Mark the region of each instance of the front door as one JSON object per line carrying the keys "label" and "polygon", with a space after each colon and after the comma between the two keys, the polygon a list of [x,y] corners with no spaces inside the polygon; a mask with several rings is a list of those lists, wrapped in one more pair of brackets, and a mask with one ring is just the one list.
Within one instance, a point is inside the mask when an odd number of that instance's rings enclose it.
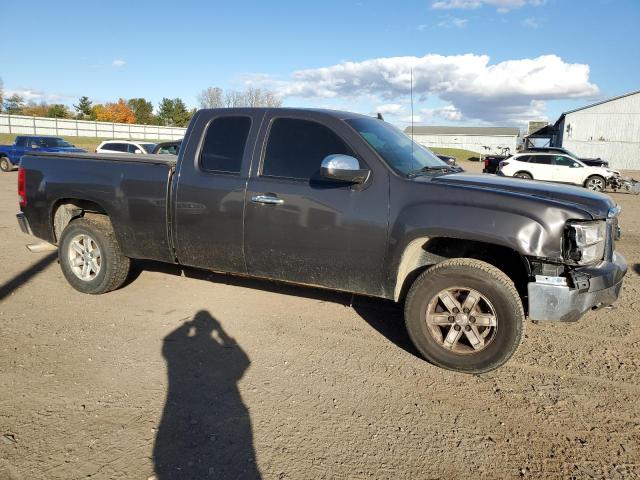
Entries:
{"label": "front door", "polygon": [[377,165],[364,184],[356,185],[327,180],[319,176],[321,162],[327,155],[344,154],[358,158],[362,168],[370,168],[354,145],[344,140],[350,133],[348,125],[332,117],[314,117],[314,112],[285,115],[272,110],[265,118],[260,138],[265,139],[263,154],[253,160],[256,167],[249,180],[246,195],[245,228],[245,255],[249,274],[270,278],[360,293],[377,294],[382,292],[382,270],[387,241],[388,195],[389,172]]}
{"label": "front door", "polygon": [[186,138],[183,142],[183,159],[175,176],[177,187],[174,193],[173,207],[175,231],[174,235],[176,252],[179,263],[223,272],[242,273],[246,271],[243,253],[243,222],[245,189],[255,140],[264,111],[255,109],[239,110],[200,111],[193,120],[189,132],[204,132],[202,138]]}

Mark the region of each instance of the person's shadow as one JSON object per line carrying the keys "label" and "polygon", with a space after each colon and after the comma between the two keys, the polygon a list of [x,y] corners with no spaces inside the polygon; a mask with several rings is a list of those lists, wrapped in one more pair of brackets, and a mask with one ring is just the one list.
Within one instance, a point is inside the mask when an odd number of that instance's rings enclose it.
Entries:
{"label": "person's shadow", "polygon": [[249,358],[236,342],[226,334],[218,321],[205,311],[199,311],[192,320],[186,322],[165,337],[162,352],[167,364],[168,376],[168,391],[162,418],[157,433],[153,453],[155,472],[158,480],[191,479],[257,479],[261,477],[256,463],[250,417],[240,395],[237,384],[250,363]]}

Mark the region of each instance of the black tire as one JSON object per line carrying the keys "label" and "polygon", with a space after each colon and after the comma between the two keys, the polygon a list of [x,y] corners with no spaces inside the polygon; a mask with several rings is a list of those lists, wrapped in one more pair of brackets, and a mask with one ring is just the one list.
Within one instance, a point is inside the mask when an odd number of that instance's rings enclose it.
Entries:
{"label": "black tire", "polygon": [[[59,244],[58,255],[62,271],[69,284],[78,291],[89,294],[101,294],[117,289],[126,281],[130,267],[130,259],[122,254],[114,233],[109,217],[102,215],[93,215],[76,219],[69,223],[62,233]],[[70,251],[71,242],[80,235],[87,235],[98,247],[100,255],[100,261],[99,270],[93,279],[83,279],[74,272],[71,257],[74,253]]]}
{"label": "black tire", "polygon": [[[478,260],[461,258],[457,258],[444,261],[423,272],[414,282],[408,293],[405,304],[405,322],[408,333],[415,346],[425,359],[440,367],[461,372],[478,374],[493,370],[504,364],[515,352],[524,336],[525,318],[522,302],[514,284],[506,274],[489,264]],[[432,332],[434,327],[427,324],[427,310],[433,301],[438,302],[438,294],[449,288],[467,288],[472,289],[488,299],[495,313],[496,326],[489,340],[481,350],[475,351],[471,345],[460,344],[460,348],[465,348],[470,351],[458,352],[447,348],[437,340]],[[456,315],[456,323],[442,327],[442,332],[455,328],[460,331],[460,326],[455,327],[458,320]],[[473,316],[467,316],[473,321]]]}
{"label": "black tire", "polygon": [[605,178],[599,175],[593,175],[588,177],[583,186],[588,189],[593,191],[600,192],[604,191],[606,186],[606,182]]}
{"label": "black tire", "polygon": [[3,156],[1,157],[0,158],[0,170],[4,172],[8,172],[12,170],[13,168],[12,164],[11,163],[7,157]]}
{"label": "black tire", "polygon": [[532,175],[526,172],[518,172],[513,175],[514,178],[519,178],[528,180],[532,180],[533,179]]}

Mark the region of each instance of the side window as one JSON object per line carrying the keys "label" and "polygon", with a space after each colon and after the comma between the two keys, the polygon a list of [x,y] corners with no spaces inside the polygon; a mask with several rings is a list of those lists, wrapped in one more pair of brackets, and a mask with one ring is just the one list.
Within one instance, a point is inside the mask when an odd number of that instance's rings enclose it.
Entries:
{"label": "side window", "polygon": [[328,128],[316,122],[294,119],[281,118],[275,120],[271,126],[261,174],[267,176],[283,177],[308,180],[319,171],[322,160],[327,156],[333,154],[344,154],[354,156],[354,154],[341,138]]}
{"label": "side window", "polygon": [[524,156],[517,157],[516,160],[520,162],[528,163],[530,160],[531,156],[527,155],[522,155]]}
{"label": "side window", "polygon": [[534,163],[544,165],[551,165],[552,163],[553,156],[549,155],[536,155],[531,157],[530,162],[530,163]]}
{"label": "side window", "polygon": [[127,144],[127,149],[128,153],[136,153],[136,150],[141,150],[141,148],[136,145],[132,144]]}
{"label": "side window", "polygon": [[127,144],[119,143],[109,143],[111,144],[106,144],[103,148],[111,151],[118,152],[127,152],[128,145]]}
{"label": "side window", "polygon": [[217,118],[209,124],[200,155],[200,165],[203,170],[212,172],[235,173],[240,173],[246,142],[249,134],[251,123],[251,118],[242,116],[234,117],[229,116]]}
{"label": "side window", "polygon": [[568,167],[572,167],[575,162],[571,159],[567,157],[561,155],[557,155],[556,157],[555,155],[554,161],[555,165],[560,166]]}
{"label": "side window", "polygon": [[26,147],[27,145],[28,137],[17,137],[16,140],[16,146],[19,147]]}

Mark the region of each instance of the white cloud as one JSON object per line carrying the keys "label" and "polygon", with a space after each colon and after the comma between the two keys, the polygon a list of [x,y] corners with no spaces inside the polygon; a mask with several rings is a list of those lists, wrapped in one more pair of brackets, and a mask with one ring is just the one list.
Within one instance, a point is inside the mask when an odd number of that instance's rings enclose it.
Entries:
{"label": "white cloud", "polygon": [[468,22],[468,19],[464,19],[455,17],[447,17],[439,22],[437,25],[440,27],[450,28],[452,27],[461,28],[465,27]]}
{"label": "white cloud", "polygon": [[113,60],[111,65],[115,68],[119,68],[123,67],[126,63],[124,59],[120,58],[118,58]]}
{"label": "white cloud", "polygon": [[380,113],[384,115],[396,115],[402,113],[404,109],[403,105],[396,103],[391,103],[387,104],[378,105],[375,109],[375,113]]}
{"label": "white cloud", "polygon": [[431,3],[431,8],[440,10],[463,9],[476,9],[486,5],[496,7],[498,13],[506,13],[511,10],[521,8],[526,5],[537,6],[545,5],[546,0],[438,0]]}
{"label": "white cloud", "polygon": [[261,75],[253,79],[247,79],[247,83],[275,89],[282,97],[327,98],[376,98],[390,104],[406,98],[410,94],[413,73],[414,97],[422,101],[431,95],[436,96],[457,110],[461,118],[482,120],[490,122],[519,122],[528,115],[539,116],[546,100],[594,97],[599,91],[597,86],[589,81],[589,65],[568,63],[555,55],[546,55],[531,59],[508,60],[491,65],[489,56],[472,54],[445,56],[430,54],[422,57],[392,57],[371,59],[358,62],[346,62],[326,67],[294,71],[290,80],[279,80]]}
{"label": "white cloud", "polygon": [[544,19],[532,17],[528,17],[523,20],[522,23],[524,26],[530,28],[535,29],[539,28],[542,24]]}
{"label": "white cloud", "polygon": [[72,99],[73,97],[68,95],[55,93],[51,93],[28,87],[23,87],[15,89],[9,89],[5,90],[5,98],[15,94],[21,96],[26,103],[31,102],[42,102],[44,101],[50,103],[63,103]]}
{"label": "white cloud", "polygon": [[462,112],[452,105],[446,105],[448,106],[432,109],[428,108],[420,110],[426,117],[435,117],[443,119],[450,121],[459,121],[463,120]]}

